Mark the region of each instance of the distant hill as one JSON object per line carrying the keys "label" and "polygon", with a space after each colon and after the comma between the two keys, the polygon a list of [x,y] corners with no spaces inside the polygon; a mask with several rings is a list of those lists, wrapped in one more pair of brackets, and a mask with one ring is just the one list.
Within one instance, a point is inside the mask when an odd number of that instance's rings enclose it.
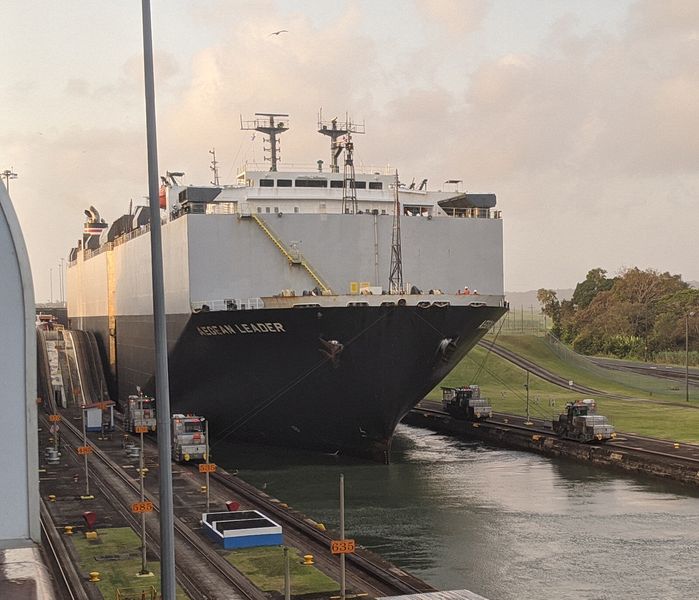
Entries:
{"label": "distant hill", "polygon": [[[506,299],[510,304],[511,308],[523,307],[528,308],[532,306],[536,309],[540,307],[537,298],[537,290],[530,290],[532,291],[520,292],[505,292]],[[570,288],[571,289],[556,289],[557,296],[559,300],[568,300],[573,296],[574,289]]]}

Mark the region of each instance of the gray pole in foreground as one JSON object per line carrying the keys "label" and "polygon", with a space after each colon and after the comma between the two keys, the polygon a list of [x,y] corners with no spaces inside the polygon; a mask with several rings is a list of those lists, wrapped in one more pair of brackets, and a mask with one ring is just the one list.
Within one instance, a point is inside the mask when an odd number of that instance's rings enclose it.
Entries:
{"label": "gray pole in foreground", "polygon": [[151,253],[156,370],[157,433],[159,453],[161,573],[161,593],[163,600],[175,600],[176,588],[175,577],[174,525],[170,444],[170,409],[166,327],[164,305],[164,295],[158,175],[154,85],[150,0],[142,0],[143,39],[148,163],[148,184],[151,220]]}
{"label": "gray pole in foreground", "polygon": [[284,596],[285,600],[291,600],[291,592],[290,571],[289,554],[289,550],[286,546],[283,548],[284,562]]}
{"label": "gray pole in foreground", "polygon": [[[205,477],[206,483],[206,513],[210,513],[210,474],[207,469]],[[210,446],[209,439],[208,418],[205,422],[205,429],[206,451],[206,459],[205,461],[207,465],[210,463]]]}
{"label": "gray pole in foreground", "polygon": [[685,378],[686,398],[686,402],[689,402],[689,317],[693,317],[696,313],[693,311],[685,314]]}
{"label": "gray pole in foreground", "polygon": [[530,373],[527,369],[526,373],[527,377],[525,386],[526,390],[526,420],[525,425],[532,425],[533,423],[530,418],[529,401],[529,381]]}
{"label": "gray pole in foreground", "polygon": [[[340,539],[345,540],[344,495],[344,475],[340,473],[339,493],[340,491]],[[345,600],[346,596],[346,582],[345,559],[345,553],[340,554],[341,586],[341,600]]]}

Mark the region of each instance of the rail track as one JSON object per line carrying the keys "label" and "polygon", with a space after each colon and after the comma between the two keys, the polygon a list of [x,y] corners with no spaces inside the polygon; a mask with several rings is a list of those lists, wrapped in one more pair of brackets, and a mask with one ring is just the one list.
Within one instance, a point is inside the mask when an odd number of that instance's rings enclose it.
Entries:
{"label": "rail track", "polygon": [[[195,600],[218,598],[245,598],[257,600],[268,597],[254,586],[182,520],[176,517],[175,521],[177,557],[195,555],[198,559],[178,562],[177,575],[179,585]],[[230,499],[225,493],[230,492],[242,501],[265,512],[282,525],[287,545],[313,553],[318,567],[332,576],[339,576],[339,560],[328,552],[332,536],[318,529],[318,524],[236,477],[218,471],[212,475],[212,502]],[[348,589],[376,597],[430,591],[434,588],[365,550],[359,547],[355,554],[346,555]],[[88,441],[93,450],[92,454],[99,462],[99,468],[91,459],[90,474],[91,480],[126,523],[140,533],[140,520],[130,512],[131,503],[140,498],[138,479],[134,480],[100,448]],[[74,448],[82,444],[82,433],[66,419],[62,419],[62,426],[69,431],[62,440]],[[159,559],[159,530],[153,522],[147,528],[147,541],[150,554]],[[196,561],[206,564],[208,571],[213,571],[220,580],[219,585],[202,583],[207,577],[200,567],[193,573],[190,567]],[[146,436],[147,445],[144,457],[156,462],[156,441]],[[175,465],[176,472],[192,474],[192,467]],[[145,498],[153,502],[156,512],[159,506],[153,495],[147,493]]]}
{"label": "rail track", "polygon": [[[197,560],[187,560],[179,562],[177,572],[177,582],[193,600],[232,599],[262,600],[268,597],[259,590],[246,578],[204,541],[188,526],[180,519],[175,516],[176,549],[181,556],[195,557]],[[99,462],[101,469],[91,460],[90,476],[108,500],[131,526],[140,532],[140,523],[130,511],[131,503],[140,499],[140,488],[109,456],[93,443],[88,441],[93,450],[92,454]],[[71,437],[70,447],[76,448],[82,444],[82,433],[65,418],[62,422],[63,429],[70,433],[63,436],[64,444]],[[152,553],[159,557],[159,528],[152,520],[147,526],[147,542]],[[159,511],[158,501],[150,494],[145,497],[153,503],[155,512]]]}
{"label": "rail track", "polygon": [[599,366],[607,369],[628,372],[632,372],[655,377],[672,380],[682,383],[689,382],[690,387],[699,387],[699,374],[694,369],[690,370],[688,376],[684,368],[679,367],[675,368],[665,366],[653,365],[642,363],[634,363],[593,357],[589,357],[590,361]]}
{"label": "rail track", "polygon": [[90,600],[83,587],[81,579],[74,565],[63,550],[62,541],[42,498],[40,504],[40,523],[43,543],[42,548],[47,556],[47,564],[51,564],[54,574],[54,580],[60,597],[69,600]]}
{"label": "rail track", "polygon": [[[677,461],[688,464],[699,466],[699,445],[678,443],[668,440],[646,437],[630,433],[619,433],[617,438],[600,444],[588,444],[592,446],[601,446],[617,448],[627,451],[631,451],[639,454]],[[554,437],[558,437],[553,431],[550,423],[546,420],[531,418],[532,426],[523,425],[525,417],[501,413],[494,413],[492,418],[481,422],[481,426],[504,428],[521,432],[528,435],[536,434]],[[447,412],[422,405],[418,405],[417,410],[438,417],[453,418]]]}
{"label": "rail track", "polygon": [[627,398],[627,396],[613,394],[575,383],[568,380],[509,350],[492,342],[484,340],[480,340],[478,344],[491,352],[548,382],[563,388],[587,395],[592,395],[613,398]]}

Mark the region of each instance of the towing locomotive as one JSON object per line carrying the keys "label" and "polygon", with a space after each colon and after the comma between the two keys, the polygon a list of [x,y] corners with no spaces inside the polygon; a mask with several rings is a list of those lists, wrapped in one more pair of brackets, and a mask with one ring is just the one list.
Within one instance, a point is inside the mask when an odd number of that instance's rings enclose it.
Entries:
{"label": "towing locomotive", "polygon": [[493,410],[486,399],[481,397],[480,392],[480,388],[477,384],[459,387],[442,387],[442,403],[443,409],[453,417],[458,419],[467,420],[480,420],[492,417]]}
{"label": "towing locomotive", "polygon": [[552,422],[553,430],[559,437],[584,443],[603,442],[616,438],[616,432],[605,416],[596,414],[596,403],[592,398],[579,401],[566,404],[566,412],[559,415],[558,419]]}

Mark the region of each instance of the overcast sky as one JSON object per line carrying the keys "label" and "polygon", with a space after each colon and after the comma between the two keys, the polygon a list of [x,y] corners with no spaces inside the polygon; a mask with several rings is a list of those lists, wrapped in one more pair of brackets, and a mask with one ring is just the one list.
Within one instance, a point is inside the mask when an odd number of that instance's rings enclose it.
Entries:
{"label": "overcast sky", "polygon": [[[396,166],[404,182],[427,177],[433,189],[447,179],[462,179],[468,192],[495,192],[504,218],[506,290],[518,291],[547,287],[571,287],[597,265],[613,273],[626,266],[653,267],[699,281],[699,3],[695,0],[471,0],[276,0],[152,0],[160,170],[186,171],[185,183],[209,182],[209,148],[216,147],[223,183],[230,183],[243,161],[262,158],[262,141],[238,130],[240,116],[260,111],[290,112],[292,129],[282,137],[282,160],[309,165],[328,154],[327,139],[314,132],[319,107],[327,117],[348,113],[366,124],[367,134],[356,139],[359,163]],[[93,203],[109,222],[128,210],[129,199],[140,204],[147,193],[140,2],[136,0],[4,0],[0,25],[0,171],[11,168],[19,175],[9,186],[29,250],[38,301],[49,299],[49,269],[54,268],[53,296],[58,297],[58,262],[81,235],[84,208]]]}

